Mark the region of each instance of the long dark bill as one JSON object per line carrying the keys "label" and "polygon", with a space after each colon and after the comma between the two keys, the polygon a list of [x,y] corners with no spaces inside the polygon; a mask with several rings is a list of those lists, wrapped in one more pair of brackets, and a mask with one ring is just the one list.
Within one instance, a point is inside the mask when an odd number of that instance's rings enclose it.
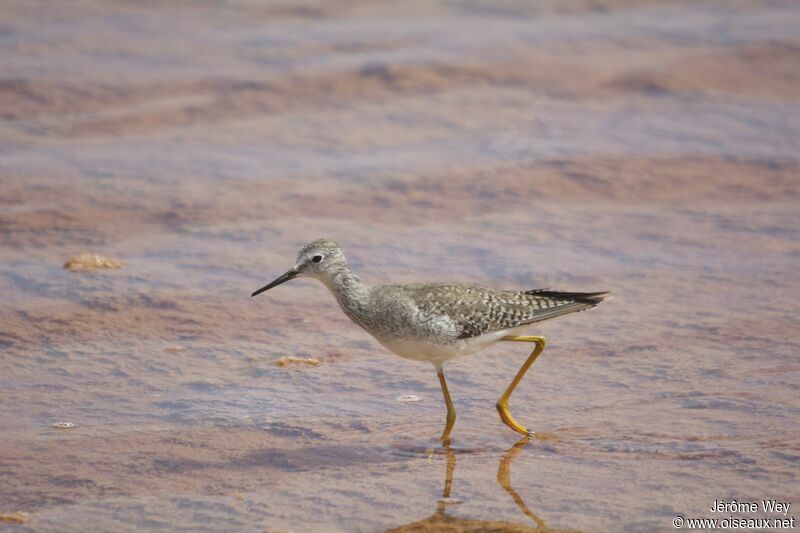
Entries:
{"label": "long dark bill", "polygon": [[270,283],[252,293],[250,297],[254,297],[272,288],[288,281],[292,279],[297,276],[298,272],[293,269],[288,271]]}

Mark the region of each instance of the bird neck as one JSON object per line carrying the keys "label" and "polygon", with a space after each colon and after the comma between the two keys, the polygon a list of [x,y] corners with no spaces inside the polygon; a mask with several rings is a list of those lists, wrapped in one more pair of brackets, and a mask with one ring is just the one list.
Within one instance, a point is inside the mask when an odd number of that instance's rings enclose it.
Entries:
{"label": "bird neck", "polygon": [[346,265],[329,276],[322,279],[323,282],[335,297],[345,312],[349,315],[366,305],[368,294],[368,288]]}

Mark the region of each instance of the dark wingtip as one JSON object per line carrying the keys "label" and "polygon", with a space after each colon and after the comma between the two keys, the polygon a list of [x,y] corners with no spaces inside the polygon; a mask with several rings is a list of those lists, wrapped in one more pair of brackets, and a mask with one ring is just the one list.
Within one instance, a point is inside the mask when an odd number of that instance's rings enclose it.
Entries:
{"label": "dark wingtip", "polygon": [[549,298],[571,300],[576,302],[596,305],[612,298],[611,291],[590,292],[592,293],[559,291],[548,289],[537,289],[528,291],[525,293]]}
{"label": "dark wingtip", "polygon": [[598,304],[613,298],[611,291],[601,291],[603,292],[587,293],[585,294],[584,298],[592,302],[593,303]]}

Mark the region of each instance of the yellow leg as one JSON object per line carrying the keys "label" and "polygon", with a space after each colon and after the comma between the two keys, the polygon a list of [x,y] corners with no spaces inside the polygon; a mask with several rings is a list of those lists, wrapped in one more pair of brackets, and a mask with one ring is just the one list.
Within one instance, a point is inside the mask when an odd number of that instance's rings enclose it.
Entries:
{"label": "yellow leg", "polygon": [[496,406],[503,422],[515,431],[523,435],[529,436],[533,434],[513,419],[508,410],[508,401],[511,395],[529,368],[545,348],[546,342],[544,337],[536,336],[510,336],[500,339],[504,341],[531,342],[536,344],[535,348],[498,401]]}
{"label": "yellow leg", "polygon": [[443,443],[448,444],[450,440],[450,433],[455,422],[456,418],[456,413],[451,399],[449,393],[443,371],[441,368],[437,368],[437,373],[446,404],[447,410],[446,424],[441,437]]}

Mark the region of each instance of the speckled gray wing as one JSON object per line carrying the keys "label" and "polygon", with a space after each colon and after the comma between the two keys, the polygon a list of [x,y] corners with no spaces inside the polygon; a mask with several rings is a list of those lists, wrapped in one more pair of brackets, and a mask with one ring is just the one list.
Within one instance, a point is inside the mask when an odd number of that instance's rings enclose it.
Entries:
{"label": "speckled gray wing", "polygon": [[591,309],[609,297],[607,292],[584,293],[556,291],[548,289],[541,289],[526,291],[503,291],[465,285],[434,285],[422,284],[418,286],[406,286],[408,293],[413,299],[422,313],[430,316],[447,315],[456,325],[460,338],[471,338],[493,331],[508,329],[549,319],[566,314]]}

